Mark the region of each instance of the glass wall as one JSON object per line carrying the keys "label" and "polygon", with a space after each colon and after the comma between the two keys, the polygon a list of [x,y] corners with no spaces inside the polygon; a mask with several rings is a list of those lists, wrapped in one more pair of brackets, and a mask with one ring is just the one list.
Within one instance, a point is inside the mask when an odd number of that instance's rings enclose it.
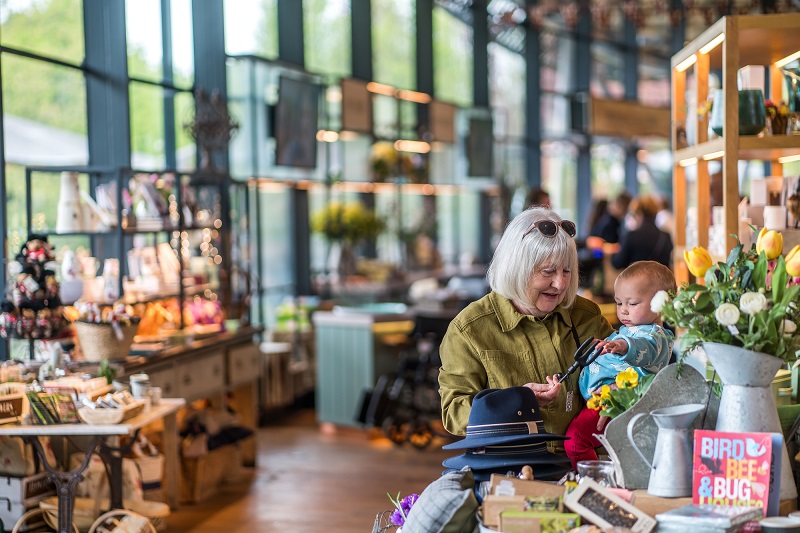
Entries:
{"label": "glass wall", "polygon": [[230,55],[254,55],[266,58],[278,58],[278,29],[277,6],[278,0],[224,0],[225,36],[225,52]]}
{"label": "glass wall", "polygon": [[471,106],[473,99],[473,33],[471,28],[441,7],[433,7],[433,66],[435,95],[437,99],[464,106]]}
{"label": "glass wall", "polygon": [[328,74],[343,77],[349,76],[351,69],[351,43],[350,0],[303,0],[305,66],[307,70],[322,74]]}
{"label": "glass wall", "polygon": [[415,59],[416,55],[415,37],[416,33],[415,16],[415,2],[411,0],[371,0],[373,68],[374,81],[405,89],[416,89]]}

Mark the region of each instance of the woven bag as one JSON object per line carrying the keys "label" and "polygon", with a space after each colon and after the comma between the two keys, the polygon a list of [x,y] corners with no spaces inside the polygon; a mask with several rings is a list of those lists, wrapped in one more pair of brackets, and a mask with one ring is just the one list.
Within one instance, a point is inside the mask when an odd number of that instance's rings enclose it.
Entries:
{"label": "woven bag", "polygon": [[118,338],[112,326],[107,323],[97,323],[77,321],[73,324],[85,361],[98,362],[105,360],[124,360],[129,354],[131,345],[138,327],[137,323],[121,327],[123,334],[122,341]]}

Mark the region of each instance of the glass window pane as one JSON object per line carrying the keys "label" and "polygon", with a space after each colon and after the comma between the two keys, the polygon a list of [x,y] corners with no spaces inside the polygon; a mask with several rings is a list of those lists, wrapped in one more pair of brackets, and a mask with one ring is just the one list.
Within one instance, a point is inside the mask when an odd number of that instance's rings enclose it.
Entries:
{"label": "glass window pane", "polygon": [[591,43],[591,95],[602,98],[621,99],[625,96],[623,77],[624,67],[624,59],[621,49],[602,43]]}
{"label": "glass window pane", "polygon": [[549,192],[553,208],[564,218],[577,221],[576,197],[577,183],[577,162],[578,150],[574,144],[567,142],[543,142],[542,147],[542,188]]}
{"label": "glass window pane", "polygon": [[547,90],[565,93],[572,90],[574,76],[573,59],[573,52],[574,40],[569,36],[546,31],[541,31],[540,69],[540,82],[542,90]]}
{"label": "glass window pane", "polygon": [[625,172],[625,152],[620,146],[613,144],[594,144],[591,148],[591,187],[595,198],[605,198],[610,200],[616,197],[624,188]]}
{"label": "glass window pane", "polygon": [[194,115],[194,107],[195,103],[193,94],[188,92],[180,92],[174,96],[176,144],[177,155],[176,153],[177,169],[183,171],[188,171],[196,169],[196,146],[194,140],[187,132],[184,126]]}
{"label": "glass window pane", "polygon": [[165,160],[163,93],[163,89],[146,84],[132,82],[129,86],[132,159],[131,163],[134,168],[145,170],[163,168],[165,164]]}
{"label": "glass window pane", "polygon": [[55,65],[5,53],[2,58],[2,82],[5,136],[5,162],[26,165],[53,165],[84,164],[88,162],[88,152],[86,108],[86,92],[84,75],[80,70]]}
{"label": "glass window pane", "polygon": [[541,98],[541,111],[542,133],[547,136],[556,137],[560,136],[562,137],[570,132],[571,116],[571,112],[568,98],[562,96],[551,94],[543,94]]}
{"label": "glass window pane", "polygon": [[373,61],[374,80],[400,88],[411,89],[416,88],[415,59],[416,52],[415,37],[415,13],[413,0],[371,0]]}
{"label": "glass window pane", "polygon": [[494,43],[488,45],[489,63],[490,102],[498,119],[496,123],[496,134],[500,137],[516,137],[520,138],[525,136],[526,74],[525,60],[522,56]]}
{"label": "glass window pane", "polygon": [[173,74],[173,83],[180,87],[191,87],[194,81],[194,57],[191,0],[172,0],[171,5],[172,56]]}
{"label": "glass window pane", "polygon": [[278,37],[277,0],[225,0],[224,6],[225,28],[225,43],[226,53],[232,55],[243,55],[247,54],[256,55],[267,58],[276,58],[278,54]]}
{"label": "glass window pane", "polygon": [[309,71],[346,77],[351,74],[351,33],[350,0],[303,0],[304,34],[305,66]]}
{"label": "glass window pane", "polygon": [[471,106],[473,99],[473,33],[471,28],[444,9],[436,6],[433,10],[433,40],[434,84],[437,99],[465,106]]}
{"label": "glass window pane", "polygon": [[126,24],[128,67],[128,73],[130,77],[158,81],[163,80],[163,47],[161,27],[161,15],[160,0],[126,0]]}
{"label": "glass window pane", "polygon": [[643,104],[655,106],[669,107],[671,102],[670,93],[670,64],[669,60],[646,54],[639,54],[638,77],[638,100]]}
{"label": "glass window pane", "polygon": [[84,60],[83,0],[20,0],[10,1],[2,0],[0,4],[0,45],[16,48],[78,64]]}
{"label": "glass window pane", "polygon": [[624,15],[620,6],[609,3],[607,0],[591,0],[592,26],[592,35],[593,39],[605,41],[613,41],[620,42],[624,37]]}

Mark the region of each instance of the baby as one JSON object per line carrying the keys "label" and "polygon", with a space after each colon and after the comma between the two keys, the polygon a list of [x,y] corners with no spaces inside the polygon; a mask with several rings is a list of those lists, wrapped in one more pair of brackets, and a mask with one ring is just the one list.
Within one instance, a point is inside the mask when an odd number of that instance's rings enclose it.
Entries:
{"label": "baby", "polygon": [[[650,302],[658,291],[676,291],[676,283],[673,273],[669,268],[655,261],[640,261],[632,264],[621,272],[617,278],[614,286],[617,315],[622,327],[597,345],[602,354],[592,363],[581,371],[579,385],[582,396],[587,400],[604,385],[612,385],[618,373],[633,367],[640,376],[656,373],[669,363],[675,335],[663,327],[660,314],[651,310]],[[600,412],[584,407],[571,422],[566,434],[571,439],[564,442],[566,451],[575,468],[577,461],[598,459],[595,449],[602,444],[592,435],[600,430]]]}

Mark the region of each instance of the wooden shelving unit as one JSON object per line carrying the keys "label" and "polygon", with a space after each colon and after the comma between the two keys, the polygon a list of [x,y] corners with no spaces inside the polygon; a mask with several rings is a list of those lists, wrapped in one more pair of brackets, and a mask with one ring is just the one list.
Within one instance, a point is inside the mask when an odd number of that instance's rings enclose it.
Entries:
{"label": "wooden shelving unit", "polygon": [[[684,263],[683,254],[687,241],[687,231],[697,231],[697,244],[707,248],[711,206],[709,160],[720,159],[722,164],[724,221],[727,249],[733,248],[736,242],[731,234],[738,234],[739,175],[737,163],[741,160],[772,161],[772,176],[783,175],[779,159],[800,154],[800,136],[739,136],[737,73],[743,66],[762,65],[769,69],[771,94],[765,96],[776,102],[782,100],[783,77],[774,63],[800,50],[800,14],[746,15],[723,17],[671,58],[672,86],[673,205],[676,213],[674,263],[677,281],[688,281],[690,275]],[[723,136],[708,140],[708,115],[700,116],[695,109],[687,109],[687,76],[691,73],[695,78],[693,101],[699,103],[707,101],[709,73],[714,70],[722,72],[724,116]],[[697,212],[697,228],[687,228],[686,218],[688,186],[685,168],[696,165],[695,191]],[[691,120],[696,128],[696,144],[677,150],[677,127],[681,124],[688,125]]]}

